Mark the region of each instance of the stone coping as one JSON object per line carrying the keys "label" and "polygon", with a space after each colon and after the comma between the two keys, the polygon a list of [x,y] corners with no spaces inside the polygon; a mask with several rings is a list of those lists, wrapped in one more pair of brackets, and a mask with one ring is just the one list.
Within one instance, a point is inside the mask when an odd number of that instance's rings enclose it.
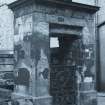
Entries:
{"label": "stone coping", "polygon": [[59,5],[61,7],[70,8],[76,10],[83,11],[87,12],[94,13],[99,10],[99,7],[97,6],[88,5],[80,3],[71,2],[69,3],[64,1],[50,0],[20,0],[16,1],[8,5],[9,7],[9,8],[13,9],[22,4],[27,3],[25,2],[29,2],[33,3],[31,2],[36,3],[37,2],[42,4],[49,5],[57,5],[58,6]]}

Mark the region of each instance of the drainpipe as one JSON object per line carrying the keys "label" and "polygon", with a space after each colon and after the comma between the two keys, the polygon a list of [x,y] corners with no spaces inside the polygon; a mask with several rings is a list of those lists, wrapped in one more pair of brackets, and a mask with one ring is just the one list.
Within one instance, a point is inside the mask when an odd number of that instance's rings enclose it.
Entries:
{"label": "drainpipe", "polygon": [[[95,18],[96,29],[96,33],[95,31],[96,35],[96,90],[99,91],[100,87],[100,76],[101,76],[100,72],[101,68],[100,63],[100,43],[99,30],[103,23],[102,23],[98,25],[98,21],[99,17],[97,12],[96,15],[96,20]],[[96,2],[96,5],[99,5],[99,0],[94,1]]]}

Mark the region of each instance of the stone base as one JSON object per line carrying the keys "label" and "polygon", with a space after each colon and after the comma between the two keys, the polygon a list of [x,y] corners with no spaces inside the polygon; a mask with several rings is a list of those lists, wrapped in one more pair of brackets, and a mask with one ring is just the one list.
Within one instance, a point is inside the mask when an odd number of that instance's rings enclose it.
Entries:
{"label": "stone base", "polygon": [[52,97],[51,96],[48,96],[44,97],[33,97],[34,105],[52,105]]}
{"label": "stone base", "polygon": [[85,90],[84,92],[80,92],[80,105],[97,105],[97,96],[96,98],[97,94],[96,96],[96,91],[88,91],[86,92]]}
{"label": "stone base", "polygon": [[18,102],[20,104],[18,105],[22,105],[26,103],[28,105],[52,105],[52,97],[48,95],[49,96],[35,97],[31,96],[22,94],[14,93],[13,92],[12,97],[13,102],[16,102],[14,103]]}
{"label": "stone base", "polygon": [[79,93],[78,91],[79,95],[79,98],[78,96],[79,101],[79,105],[97,105],[97,93],[94,89],[95,85],[94,87],[94,82],[86,83],[84,82],[83,84],[83,82],[79,84]]}

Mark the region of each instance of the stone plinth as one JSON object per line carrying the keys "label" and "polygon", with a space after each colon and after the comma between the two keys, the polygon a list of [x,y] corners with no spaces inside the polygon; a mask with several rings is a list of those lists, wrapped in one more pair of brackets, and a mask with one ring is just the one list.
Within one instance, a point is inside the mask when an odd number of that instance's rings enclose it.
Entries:
{"label": "stone plinth", "polygon": [[13,93],[12,96],[13,103],[14,101],[16,103],[17,102],[21,105],[23,105],[23,103],[27,103],[29,105],[52,105],[52,98],[53,97],[49,96],[35,97],[27,95],[15,93]]}
{"label": "stone plinth", "polygon": [[79,89],[80,87],[79,92],[79,105],[97,105],[97,93],[94,88],[94,83],[80,83],[80,85]]}

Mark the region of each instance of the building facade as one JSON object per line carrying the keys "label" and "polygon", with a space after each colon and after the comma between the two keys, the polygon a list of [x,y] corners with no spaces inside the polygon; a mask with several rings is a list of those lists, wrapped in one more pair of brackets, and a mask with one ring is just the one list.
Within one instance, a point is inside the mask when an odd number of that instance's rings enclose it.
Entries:
{"label": "building facade", "polygon": [[95,13],[99,8],[94,5],[95,4],[90,5],[82,4],[81,0],[77,4],[76,0],[67,2],[69,1],[49,0],[41,0],[43,1],[38,0],[34,1],[34,0],[19,0],[9,4],[9,8],[13,11],[14,17],[14,32],[11,37],[12,37],[11,41],[13,46],[12,48],[14,60],[13,65],[13,74],[14,74],[13,78],[15,86],[14,85],[14,90],[12,94],[12,99],[15,104],[17,102],[23,105],[23,101],[27,103],[33,104],[46,105],[52,105],[50,104],[56,105],[60,104],[61,105],[97,105],[96,98],[96,92],[95,88],[96,76],[96,58],[95,49],[96,45],[95,26],[95,21],[94,19]]}
{"label": "building facade", "polygon": [[97,88],[98,86],[97,90],[103,92],[105,91],[105,79],[104,74],[105,72],[104,67],[105,59],[104,61],[104,57],[105,49],[104,51],[105,45],[104,46],[105,42],[104,44],[105,35],[104,37],[105,31],[104,32],[105,26],[105,14],[103,13],[105,13],[104,9],[105,11],[104,3],[105,5],[105,1],[101,0],[97,0],[97,5],[99,5],[100,9],[98,13],[97,14]]}
{"label": "building facade", "polygon": [[[10,81],[12,81],[11,78],[8,80],[7,81],[6,75],[12,75],[14,66],[12,65],[14,64],[13,57],[13,52],[14,54],[13,47],[13,15],[11,10],[9,9],[8,8],[6,5],[2,5],[0,8],[0,17],[1,15],[0,20],[0,24],[1,22],[0,27],[0,37],[1,35],[0,42],[0,87],[2,87],[2,85],[1,85],[2,83],[4,88],[8,83]],[[13,86],[9,84],[10,86],[8,87],[12,88]],[[3,78],[5,78],[5,80],[3,83]],[[8,20],[10,21],[7,21]]]}

